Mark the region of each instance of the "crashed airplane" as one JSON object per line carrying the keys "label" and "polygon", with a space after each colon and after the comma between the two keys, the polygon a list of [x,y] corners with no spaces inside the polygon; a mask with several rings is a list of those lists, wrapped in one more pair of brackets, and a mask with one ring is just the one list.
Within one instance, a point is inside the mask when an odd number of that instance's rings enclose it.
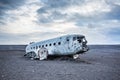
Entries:
{"label": "crashed airplane", "polygon": [[48,58],[48,56],[72,56],[73,58],[77,58],[79,54],[81,54],[89,50],[88,46],[87,45],[87,39],[86,41],[85,36],[76,34],[72,34],[74,35],[67,35],[51,39],[43,41],[38,42],[34,43],[36,42],[30,43],[28,46],[27,44],[25,56],[29,57],[33,59],[36,59],[43,60]]}

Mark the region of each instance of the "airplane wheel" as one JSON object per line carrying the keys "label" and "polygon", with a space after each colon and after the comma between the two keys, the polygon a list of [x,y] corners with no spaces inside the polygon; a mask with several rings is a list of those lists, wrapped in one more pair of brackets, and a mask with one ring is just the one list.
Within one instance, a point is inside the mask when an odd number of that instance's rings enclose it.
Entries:
{"label": "airplane wheel", "polygon": [[41,60],[47,59],[48,54],[48,50],[45,48],[41,48],[41,50],[40,48],[38,52],[39,60]]}
{"label": "airplane wheel", "polygon": [[75,54],[74,56],[73,54],[73,59],[80,59],[80,55],[79,54]]}

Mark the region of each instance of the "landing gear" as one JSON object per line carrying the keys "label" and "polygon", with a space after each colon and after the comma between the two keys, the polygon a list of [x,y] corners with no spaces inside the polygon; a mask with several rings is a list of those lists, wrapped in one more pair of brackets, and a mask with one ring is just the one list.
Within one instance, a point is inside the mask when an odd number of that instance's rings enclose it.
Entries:
{"label": "landing gear", "polygon": [[80,59],[80,54],[75,54],[74,56],[73,54],[73,59]]}
{"label": "landing gear", "polygon": [[38,52],[39,61],[40,60],[48,59],[47,58],[48,54],[48,50],[45,48],[40,48]]}

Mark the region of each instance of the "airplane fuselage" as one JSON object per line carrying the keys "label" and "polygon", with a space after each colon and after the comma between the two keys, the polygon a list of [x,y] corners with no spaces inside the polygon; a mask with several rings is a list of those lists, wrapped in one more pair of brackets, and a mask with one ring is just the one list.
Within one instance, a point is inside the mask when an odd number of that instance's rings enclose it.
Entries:
{"label": "airplane fuselage", "polygon": [[88,51],[87,42],[85,38],[85,36],[81,35],[65,35],[67,36],[63,36],[47,40],[34,43],[29,44],[26,48],[26,55],[30,54],[31,55],[30,57],[38,58],[40,57],[39,54],[39,50],[41,49],[45,49],[47,51],[47,55],[69,55],[80,54],[84,52]]}

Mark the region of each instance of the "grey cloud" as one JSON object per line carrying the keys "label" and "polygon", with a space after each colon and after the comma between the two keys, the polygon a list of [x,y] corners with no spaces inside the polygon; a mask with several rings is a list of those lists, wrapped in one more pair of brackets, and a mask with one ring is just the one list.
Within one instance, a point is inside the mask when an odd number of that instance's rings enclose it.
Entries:
{"label": "grey cloud", "polygon": [[47,11],[47,8],[45,7],[43,7],[37,10],[37,12],[41,14],[43,13],[47,13],[46,9]]}
{"label": "grey cloud", "polygon": [[40,9],[39,8],[37,12],[40,14],[43,13],[45,13],[50,10],[55,10],[59,11],[59,8],[61,10],[62,9],[63,10],[70,6],[78,5],[82,5],[85,1],[86,0],[42,0],[40,1],[44,4],[43,5]]}
{"label": "grey cloud", "polygon": [[53,13],[49,16],[53,17],[51,18],[56,20],[57,19],[66,18],[64,17],[68,15],[66,14],[60,13],[60,11],[56,11],[52,12]]}
{"label": "grey cloud", "polygon": [[2,11],[6,10],[15,9],[20,6],[24,4],[25,1],[23,0],[0,0],[0,12],[2,9]]}
{"label": "grey cloud", "polygon": [[120,5],[112,5],[112,7],[111,11],[105,14],[105,19],[113,19],[120,20]]}
{"label": "grey cloud", "polygon": [[57,8],[64,7],[70,2],[67,0],[47,0],[45,1],[41,0],[46,4],[47,4],[48,8]]}
{"label": "grey cloud", "polygon": [[68,19],[67,17],[67,21],[71,22],[69,21],[74,22],[75,22],[75,25],[79,27],[83,26],[83,27],[87,26],[85,27],[90,27],[91,29],[94,28],[96,28],[91,25],[95,23],[96,24],[98,24],[99,21],[100,23],[103,19],[104,21],[104,19],[103,15],[99,15],[89,16],[83,16],[77,13],[75,13],[70,16],[69,17]]}
{"label": "grey cloud", "polygon": [[[108,12],[101,13],[100,15],[96,15],[88,17],[82,16],[79,14],[74,14],[76,15],[71,17],[75,18],[73,20],[74,20],[76,24],[74,25],[81,26],[85,26],[90,27],[92,29],[97,27],[101,24],[98,23],[105,24],[101,22],[108,21],[112,20],[110,21],[115,20],[116,20],[120,21],[120,5],[112,4],[108,3],[110,4],[107,4],[111,6],[111,10]],[[88,25],[89,25],[91,26],[86,26]],[[71,20],[73,19],[69,19]],[[93,23],[93,27],[92,25]]]}
{"label": "grey cloud", "polygon": [[55,21],[56,20],[64,19],[67,15],[68,14],[64,14],[59,11],[51,11],[50,15],[49,13],[45,13],[49,16],[45,16],[44,14],[39,15],[39,17],[38,18],[40,23],[50,23]]}
{"label": "grey cloud", "polygon": [[[40,9],[39,8],[37,12],[39,17],[38,16],[38,21],[41,23],[52,23],[56,20],[60,20],[58,19],[62,20],[62,19],[69,22],[72,21],[70,22],[75,22],[75,25],[79,26],[89,24],[94,23],[105,20],[120,19],[120,9],[119,5],[115,4],[115,1],[113,4],[113,1],[105,0],[104,0],[106,4],[110,6],[111,7],[111,11],[109,12],[103,12],[97,15],[88,16],[84,16],[78,13],[70,13],[70,16],[69,14],[64,12],[64,11],[66,8],[70,8],[71,6],[75,7],[73,6],[80,6],[84,5],[89,2],[92,1],[96,1],[94,0],[42,0],[40,1],[44,4],[43,5]],[[44,14],[47,14],[47,16],[44,16]]]}
{"label": "grey cloud", "polygon": [[44,24],[45,23],[51,23],[53,21],[48,15],[47,17],[43,15],[41,15],[37,18],[40,20],[36,22],[40,23],[39,22]]}
{"label": "grey cloud", "polygon": [[25,0],[0,0],[0,20],[1,18],[0,23],[5,23],[5,21],[8,16],[8,13],[7,15],[6,11],[11,10],[17,9],[18,7],[23,5],[25,2]]}
{"label": "grey cloud", "polygon": [[41,1],[44,5],[44,7],[46,7],[50,9],[53,8],[64,8],[71,5],[81,5],[79,4],[83,5],[81,4],[85,2],[85,0],[41,0]]}
{"label": "grey cloud", "polygon": [[[67,17],[68,16],[67,13],[63,13],[65,9],[70,7],[71,6],[77,5],[81,5],[86,1],[84,0],[41,0],[41,1],[43,4],[43,6],[39,9],[37,11],[39,17],[38,18],[39,22],[42,23],[47,23],[54,22],[56,20],[63,19]],[[48,15],[44,17],[44,14],[46,14]]]}

